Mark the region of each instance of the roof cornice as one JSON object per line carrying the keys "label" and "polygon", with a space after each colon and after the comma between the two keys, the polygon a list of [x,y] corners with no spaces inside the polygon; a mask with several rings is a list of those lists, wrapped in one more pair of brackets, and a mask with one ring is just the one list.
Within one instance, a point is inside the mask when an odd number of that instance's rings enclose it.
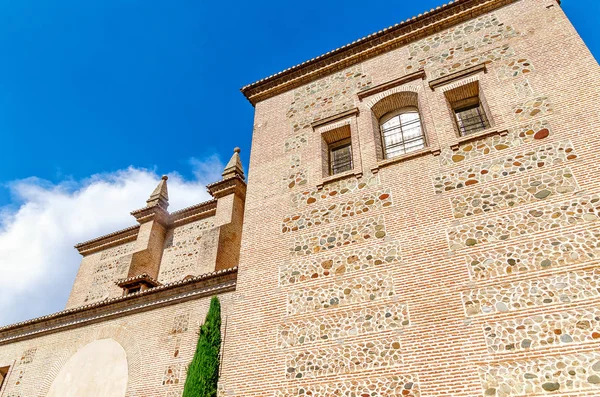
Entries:
{"label": "roof cornice", "polygon": [[179,302],[234,291],[236,287],[237,274],[238,268],[234,267],[162,285],[142,291],[70,309],[18,323],[0,327],[0,345],[11,343],[20,340],[33,338],[45,334],[81,326],[81,325],[100,321],[104,321],[108,318],[149,310]]}
{"label": "roof cornice", "polygon": [[[74,245],[81,255],[86,255],[118,245],[128,242],[136,240],[140,225],[135,225],[119,231],[118,231],[87,241]],[[168,227],[181,225],[207,217],[215,215],[217,200],[213,199],[205,202],[170,213],[165,212],[163,221]],[[139,210],[133,211],[134,215],[142,215],[157,208],[155,207],[145,207]]]}
{"label": "roof cornice", "polygon": [[117,245],[123,244],[127,242],[134,241],[137,237],[139,231],[140,225],[136,225],[105,235],[74,245],[81,255],[85,255]]}
{"label": "roof cornice", "polygon": [[258,81],[241,88],[241,91],[254,107],[259,102],[327,75],[344,69],[368,59],[402,46],[408,43],[435,33],[493,10],[520,0],[455,0],[424,13],[369,35],[353,42]]}

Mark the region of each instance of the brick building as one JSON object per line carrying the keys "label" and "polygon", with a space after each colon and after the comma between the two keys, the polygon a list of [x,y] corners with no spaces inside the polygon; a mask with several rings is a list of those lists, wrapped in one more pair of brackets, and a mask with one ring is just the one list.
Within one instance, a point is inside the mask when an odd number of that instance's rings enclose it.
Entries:
{"label": "brick building", "polygon": [[219,294],[224,307],[224,336],[220,384],[221,396],[251,397],[340,396],[478,397],[483,396],[600,396],[600,174],[598,89],[600,85],[600,68],[555,0],[457,0],[243,88],[242,92],[255,107],[255,121],[247,187],[237,152],[224,170],[223,180],[208,186],[215,200],[169,214],[165,179],[142,208],[132,213],[140,225],[76,246],[84,257],[66,311],[0,329],[0,374],[5,377],[0,396],[179,396],[209,296]]}

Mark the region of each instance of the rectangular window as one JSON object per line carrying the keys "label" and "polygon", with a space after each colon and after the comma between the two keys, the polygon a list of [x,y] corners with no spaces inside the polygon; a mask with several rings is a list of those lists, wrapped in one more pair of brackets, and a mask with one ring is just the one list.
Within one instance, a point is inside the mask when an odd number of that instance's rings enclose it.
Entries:
{"label": "rectangular window", "polygon": [[475,98],[477,103],[464,107],[458,109],[454,109],[459,130],[461,136],[469,135],[487,129],[490,125],[482,105],[479,101],[479,98]]}
{"label": "rectangular window", "polygon": [[466,136],[480,132],[491,127],[489,113],[482,93],[480,90],[479,81],[475,81],[459,86],[444,93],[454,117],[459,136]]}
{"label": "rectangular window", "polygon": [[141,291],[141,286],[135,286],[127,289],[127,294],[131,294],[136,293]]}
{"label": "rectangular window", "polygon": [[329,145],[329,163],[330,175],[335,175],[344,172],[349,171],[353,169],[352,154],[352,146],[349,138],[344,140],[333,143]]}

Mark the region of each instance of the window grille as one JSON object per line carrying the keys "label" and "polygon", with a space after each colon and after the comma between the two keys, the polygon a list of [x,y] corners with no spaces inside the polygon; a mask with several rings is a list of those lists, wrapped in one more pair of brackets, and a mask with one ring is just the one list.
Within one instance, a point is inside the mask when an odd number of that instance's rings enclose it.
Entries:
{"label": "window grille", "polygon": [[471,134],[487,129],[490,125],[485,112],[481,103],[477,103],[477,104],[454,110],[461,137]]}
{"label": "window grille", "polygon": [[352,148],[350,142],[344,141],[344,143],[335,143],[330,145],[330,174],[333,175],[352,170],[353,169],[352,154]]}
{"label": "window grille", "polygon": [[393,116],[381,124],[381,132],[385,158],[391,158],[420,149],[425,147],[425,140],[423,134],[420,117],[417,111],[411,110]]}

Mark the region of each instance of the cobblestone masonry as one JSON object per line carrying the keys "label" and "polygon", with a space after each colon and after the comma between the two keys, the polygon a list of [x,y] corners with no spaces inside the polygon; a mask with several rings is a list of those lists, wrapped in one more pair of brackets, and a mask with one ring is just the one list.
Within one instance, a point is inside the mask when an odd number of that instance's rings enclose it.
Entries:
{"label": "cobblestone masonry", "polygon": [[107,259],[98,263],[95,268],[90,287],[84,302],[87,303],[92,303],[114,296],[115,294],[111,294],[111,289],[115,289],[114,284],[116,280],[126,277],[129,266],[130,259],[128,258],[117,257],[112,255],[107,257]]}
{"label": "cobblestone masonry", "polygon": [[371,83],[370,77],[363,73],[361,66],[354,66],[352,67],[310,84],[304,87],[294,90],[294,99],[286,115],[291,124],[294,132],[310,126],[313,122],[342,112],[350,109],[355,105],[351,95],[362,89],[368,88]]}
{"label": "cobblestone masonry", "polygon": [[499,79],[504,80],[515,78],[521,76],[527,75],[531,73],[535,70],[533,64],[529,59],[525,58],[517,58],[504,61],[501,66],[496,69],[496,73]]}
{"label": "cobblestone masonry", "polygon": [[528,100],[522,104],[518,105],[514,108],[514,115],[517,121],[522,122],[533,118],[542,116],[542,117],[550,115],[554,112],[554,108],[547,96],[541,96],[536,98]]}
{"label": "cobblestone masonry", "polygon": [[573,271],[540,279],[528,280],[494,286],[473,289],[462,294],[466,313],[468,316],[487,315],[494,313],[505,313],[549,305],[554,305],[562,303],[571,303],[600,297],[600,268],[577,271]]}
{"label": "cobblestone masonry", "polygon": [[378,299],[388,297],[395,295],[393,281],[392,277],[386,273],[380,274],[373,274],[362,276],[356,276],[351,279],[335,281],[334,283],[328,286],[309,288],[304,288],[292,291],[288,295],[288,314],[292,315],[326,309],[341,307],[356,303],[366,303]]}
{"label": "cobblestone masonry", "polygon": [[299,396],[312,397],[380,397],[384,396],[395,397],[420,397],[418,383],[415,376],[407,376],[397,375],[395,376],[362,379],[324,384],[295,386],[296,387],[280,390],[275,393],[275,397],[295,397]]}
{"label": "cobblestone masonry", "polygon": [[301,168],[301,160],[299,155],[292,155],[289,159],[289,169],[285,173],[282,179],[285,187],[291,189],[297,186],[302,186],[307,184],[308,178],[306,169]]}
{"label": "cobblestone masonry", "polygon": [[594,261],[600,259],[600,230],[596,229],[579,231],[545,238],[538,238],[507,248],[502,247],[494,249],[488,249],[481,253],[465,256],[472,280],[484,280],[497,278],[518,273],[523,273],[542,270]]}
{"label": "cobblestone masonry", "polygon": [[480,33],[488,31],[492,29],[496,31],[499,36],[504,30],[503,24],[498,19],[497,14],[491,13],[458,25],[452,28],[418,41],[409,45],[409,53],[411,57],[417,56],[421,53],[435,52],[441,50],[446,50],[443,46],[447,44],[457,42],[469,36],[474,35],[480,36]]}
{"label": "cobblestone masonry", "polygon": [[206,253],[203,243],[203,234],[214,227],[214,219],[196,221],[176,228],[167,236],[159,274],[159,280],[164,283],[171,282],[189,275],[197,275],[203,273],[198,267],[198,259]]}
{"label": "cobblestone masonry", "polygon": [[524,144],[547,138],[551,134],[551,130],[547,121],[543,120],[539,120],[532,123],[516,128],[511,129],[506,136],[501,136],[497,135],[460,146],[458,150],[453,150],[448,147],[443,149],[440,156],[440,166],[450,166],[486,156],[493,156],[504,150],[518,147]]}
{"label": "cobblestone masonry", "polygon": [[[135,313],[122,313],[118,316],[108,320],[79,326],[57,333],[51,333],[0,346],[0,366],[8,365],[12,367],[4,390],[5,394],[23,397],[46,395],[57,374],[69,358],[77,351],[95,340],[112,339],[121,345],[127,354],[129,373],[127,396],[142,396],[163,397],[169,393],[175,396],[181,396],[187,367],[193,356],[197,339],[197,331],[208,310],[210,298],[200,298],[173,305]],[[233,294],[229,293],[221,296],[223,316],[227,316],[233,301]],[[178,333],[173,333],[176,327]]]}
{"label": "cobblestone masonry", "polygon": [[[499,22],[495,15],[487,15],[484,20],[476,21],[470,21],[456,28],[455,32],[446,31],[437,35],[431,36],[409,47],[410,54],[408,70],[422,68],[426,68],[440,64],[453,62],[457,59],[463,59],[470,55],[473,58],[473,52],[479,49],[505,40],[509,38],[519,35],[512,27]],[[435,54],[421,59],[414,60],[419,54],[419,52],[427,53],[431,52]]]}
{"label": "cobblestone masonry", "polygon": [[[463,58],[431,71],[431,78],[440,78],[470,67],[485,63],[487,64],[507,59],[512,59],[515,55],[514,49],[508,45],[504,45],[502,46],[481,52],[468,57]],[[407,68],[407,72],[413,71],[417,65],[412,66],[408,65]]]}
{"label": "cobblestone masonry", "polygon": [[596,353],[567,355],[562,357],[547,357],[534,360],[492,365],[480,368],[479,373],[485,396],[497,396],[501,397],[531,395],[550,395],[554,392],[566,393],[575,391],[592,390],[597,394],[600,389],[600,355]]}
{"label": "cobblestone masonry", "polygon": [[288,379],[315,378],[330,375],[351,373],[385,367],[390,367],[401,364],[401,345],[396,336],[382,339],[374,339],[364,342],[349,344],[340,344],[325,348],[321,348],[310,351],[289,354],[286,359],[286,375]]}
{"label": "cobblestone masonry", "polygon": [[294,193],[291,197],[292,206],[300,207],[313,204],[339,196],[344,195],[349,195],[357,192],[361,190],[380,185],[379,177],[370,173],[366,173],[360,180],[355,178],[341,180],[326,185],[320,190],[315,189],[311,190],[306,190],[299,193]]}
{"label": "cobblestone masonry", "polygon": [[346,223],[339,226],[332,227],[322,231],[293,238],[290,250],[293,256],[302,256],[330,250],[334,248],[344,246],[372,239],[383,239],[386,235],[383,215],[375,217]]}
{"label": "cobblestone masonry", "polygon": [[521,350],[545,348],[560,345],[591,343],[597,343],[600,338],[600,307],[584,308],[575,311],[571,310],[557,313],[535,315],[527,317],[483,325],[489,351],[493,353],[499,352],[503,353]]}
{"label": "cobblestone masonry", "polygon": [[282,223],[282,232],[284,233],[307,229],[312,227],[331,223],[383,208],[389,207],[393,204],[390,189],[382,190],[364,194],[355,199],[332,204],[319,208],[310,208],[300,213],[289,216],[284,219]]}
{"label": "cobblestone masonry", "polygon": [[[101,244],[89,243],[67,308],[124,294],[113,281],[128,268],[132,256],[142,268],[145,253],[136,250],[146,238],[159,235],[161,242],[146,252],[160,260],[159,279],[162,283],[213,270],[215,254],[220,267],[240,264],[235,292],[221,294],[224,343],[218,397],[521,397],[527,396],[596,397],[600,394],[599,266],[600,116],[597,110],[600,69],[555,0],[462,0],[389,29],[323,57],[242,90],[256,105],[242,232],[222,226],[232,214],[225,209],[231,196],[219,199],[210,225],[181,215],[167,229],[166,244],[158,227],[150,237],[148,224],[122,232],[123,241],[140,240],[100,250]],[[180,302],[152,301],[160,293],[136,297],[142,306],[129,313],[118,303],[112,316],[78,324],[83,315],[73,310],[68,326],[2,341],[11,331],[0,331],[0,368],[11,367],[2,396],[44,396],[73,353],[95,341],[111,339],[123,347],[127,357],[128,397],[181,397],[187,367],[196,348],[197,333],[210,301],[187,294]],[[428,148],[413,155],[382,161],[379,127],[371,106],[387,95],[407,90],[416,95]],[[321,133],[338,122],[313,129],[311,123],[356,108],[350,116],[355,172],[336,181],[321,178],[324,163]],[[444,89],[477,80],[492,126],[485,137],[459,138]],[[373,94],[364,90],[389,83],[423,67],[421,77]],[[241,238],[241,258],[212,248]],[[471,76],[451,74],[484,63],[486,67],[470,69]],[[81,313],[94,317],[104,312],[96,309]],[[347,210],[348,202],[368,211]],[[390,208],[375,203],[393,198]],[[39,326],[55,326],[50,318]],[[119,244],[113,234],[109,244]]]}
{"label": "cobblestone masonry", "polygon": [[[533,348],[491,351],[484,326],[504,325],[513,329],[511,321],[537,314],[578,313],[600,301],[593,291],[598,263],[596,197],[600,192],[596,176],[600,171],[598,118],[594,88],[600,84],[600,69],[565,18],[556,0],[475,1],[466,5],[462,0],[452,8],[465,13],[448,25],[437,27],[434,16],[394,42],[397,48],[382,50],[395,28],[374,35],[367,49],[376,56],[364,60],[358,47],[349,48],[346,59],[333,54],[315,61],[322,73],[313,70],[310,63],[282,75],[282,93],[256,100],[256,123],[268,126],[254,134],[238,291],[246,298],[237,304],[228,329],[236,355],[224,356],[223,397],[294,396],[378,397],[411,394],[411,390],[389,389],[374,381],[402,373],[417,382],[422,396],[451,397],[501,396],[504,391],[484,389],[477,369],[517,363],[511,388],[525,378],[527,362],[544,356],[559,357],[597,350],[600,340],[581,341],[571,327],[561,327],[574,341]],[[406,90],[416,93],[429,151],[388,161],[381,161],[381,139],[371,106],[383,97]],[[313,121],[356,107],[352,117],[353,149],[357,158],[355,174],[333,182],[310,179],[323,173],[320,131],[308,127]],[[476,79],[492,124],[486,136],[468,141],[458,137],[445,90]],[[344,357],[344,346],[362,346],[390,335],[398,338],[400,359],[392,366],[371,367],[346,374],[341,359],[358,359],[353,352]],[[274,163],[287,170],[291,155],[300,155],[307,178],[306,185],[273,189],[273,179],[282,179],[282,170],[273,170]],[[369,212],[342,217],[344,203],[362,203],[387,189],[394,203],[388,208],[369,207]],[[423,67],[425,76],[371,95],[360,90],[388,83]],[[567,389],[566,383],[558,393],[537,389],[535,396],[598,397],[597,389]],[[491,312],[467,315],[463,295],[492,302]],[[410,311],[409,324],[397,326],[396,316],[382,317],[392,306]],[[485,68],[472,69],[470,77],[450,74],[485,63]],[[513,343],[506,331],[498,334],[503,346]],[[443,76],[449,80],[445,83],[430,89],[430,82]],[[495,298],[507,305],[508,312],[497,311]],[[324,70],[335,62],[343,71]],[[393,291],[378,284],[388,279]],[[306,366],[288,365],[297,358]],[[272,80],[259,88],[270,89]],[[339,358],[327,361],[334,351]],[[345,288],[352,298],[346,301]],[[369,81],[357,89],[358,82]]]}
{"label": "cobblestone masonry", "polygon": [[306,134],[297,134],[292,137],[286,139],[285,142],[285,152],[289,152],[294,151],[303,147],[304,146],[306,146],[308,142]]}
{"label": "cobblestone masonry", "polygon": [[560,142],[552,143],[518,154],[478,164],[465,169],[442,174],[434,177],[433,182],[436,194],[437,194],[493,180],[497,178],[503,177],[539,168],[546,166],[559,164],[577,158],[572,145],[571,141],[562,141]]}
{"label": "cobblestone masonry", "polygon": [[409,325],[408,308],[406,304],[395,302],[389,302],[384,305],[366,307],[359,310],[339,312],[328,316],[321,316],[287,323],[281,326],[278,333],[278,347],[295,347],[313,343],[333,341],[343,338],[360,336],[373,333],[394,330]]}
{"label": "cobblestone masonry", "polygon": [[553,196],[569,194],[577,190],[577,184],[571,170],[567,168],[548,173],[535,175],[508,183],[487,188],[471,193],[450,198],[454,217],[459,218],[482,214],[496,210],[519,206],[531,202],[544,200]]}
{"label": "cobblestone masonry", "polygon": [[534,91],[528,79],[522,79],[514,82],[513,81],[513,86],[515,90],[515,92],[518,98],[521,99],[527,98],[534,94]]}
{"label": "cobblestone masonry", "polygon": [[401,257],[401,250],[398,242],[391,242],[384,244],[374,244],[359,248],[342,252],[327,254],[318,258],[312,258],[305,260],[295,261],[285,264],[280,267],[280,284],[284,286],[318,279],[329,278],[342,275],[355,273],[362,270],[367,270],[383,264],[390,264],[400,261]]}
{"label": "cobblestone masonry", "polygon": [[579,198],[563,203],[553,204],[523,212],[517,212],[506,215],[452,228],[448,233],[450,248],[454,250],[486,243],[506,241],[510,239],[545,231],[549,231],[558,228],[597,222],[600,209],[600,196],[594,195]]}

